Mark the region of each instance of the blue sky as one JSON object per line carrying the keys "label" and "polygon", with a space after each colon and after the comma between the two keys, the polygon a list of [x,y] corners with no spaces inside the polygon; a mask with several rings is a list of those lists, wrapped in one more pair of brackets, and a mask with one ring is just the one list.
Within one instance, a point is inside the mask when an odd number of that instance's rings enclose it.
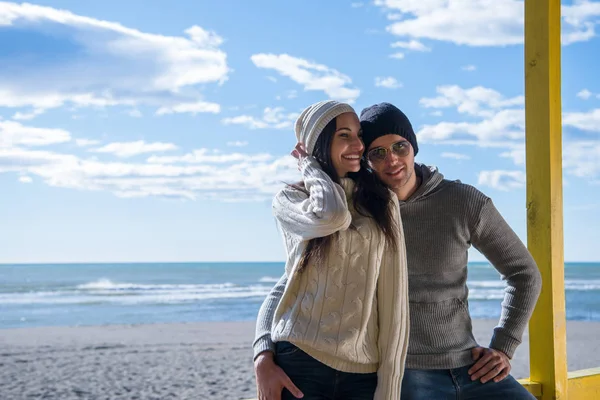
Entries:
{"label": "blue sky", "polygon": [[[328,98],[351,102],[357,111],[376,102],[390,101],[406,112],[416,129],[421,148],[416,161],[438,166],[446,177],[475,185],[490,196],[522,239],[526,240],[524,161],[523,2],[515,0],[479,0],[271,1],[161,1],[141,0],[89,2],[63,0],[0,4],[0,262],[220,261],[283,261],[283,247],[271,213],[271,197],[284,183],[299,179],[294,161],[288,154],[294,145],[293,122],[304,106]],[[563,97],[565,257],[568,261],[600,260],[597,240],[600,223],[600,77],[595,73],[600,57],[600,0],[563,2]]]}

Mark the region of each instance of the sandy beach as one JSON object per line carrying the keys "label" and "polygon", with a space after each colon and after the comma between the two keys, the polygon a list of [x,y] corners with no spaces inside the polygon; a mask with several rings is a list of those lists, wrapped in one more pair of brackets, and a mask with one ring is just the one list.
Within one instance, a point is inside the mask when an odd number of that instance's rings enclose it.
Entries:
{"label": "sandy beach", "polygon": [[[53,327],[0,330],[0,400],[37,399],[140,399],[245,399],[254,397],[255,393],[251,345],[254,333],[254,322],[214,323],[192,323],[80,327]],[[568,359],[569,371],[600,366],[600,323],[568,322]],[[528,347],[526,342],[518,349],[513,362],[513,375],[518,378],[528,376]],[[479,343],[487,344],[496,321],[476,320],[473,327]]]}

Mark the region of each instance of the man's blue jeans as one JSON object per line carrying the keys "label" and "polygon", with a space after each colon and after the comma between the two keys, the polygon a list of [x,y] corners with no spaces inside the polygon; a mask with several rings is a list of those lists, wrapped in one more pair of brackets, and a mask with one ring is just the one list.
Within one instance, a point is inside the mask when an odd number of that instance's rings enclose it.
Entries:
{"label": "man's blue jeans", "polygon": [[473,382],[468,374],[469,366],[447,370],[426,370],[406,369],[402,385],[401,400],[536,400],[530,393],[510,375],[503,380],[497,383],[490,381],[483,384],[478,380]]}
{"label": "man's blue jeans", "polygon": [[[281,367],[291,380],[304,394],[303,400],[372,400],[377,386],[377,373],[370,373],[362,374],[341,372],[327,366],[313,358],[289,342],[277,342],[275,361]],[[285,388],[282,394],[282,400],[291,400],[296,398]]]}

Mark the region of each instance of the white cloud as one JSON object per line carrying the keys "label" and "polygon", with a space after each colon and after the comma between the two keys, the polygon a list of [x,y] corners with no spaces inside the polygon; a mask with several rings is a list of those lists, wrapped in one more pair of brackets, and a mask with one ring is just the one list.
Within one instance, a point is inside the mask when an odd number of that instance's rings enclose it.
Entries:
{"label": "white cloud", "polygon": [[75,139],[75,141],[76,145],[80,147],[84,147],[96,145],[100,143],[100,141],[92,139],[81,138],[79,139]]}
{"label": "white cloud", "polygon": [[501,140],[522,140],[524,136],[525,120],[524,111],[521,107],[524,101],[523,96],[507,98],[495,90],[479,86],[468,89],[464,89],[454,85],[440,86],[436,90],[440,96],[432,98],[421,98],[420,103],[422,107],[435,109],[454,108],[460,113],[468,115],[469,119],[476,118],[476,121],[442,122],[435,124],[424,125],[417,133],[419,140],[432,143],[461,144],[479,145],[483,147],[502,146]]}
{"label": "white cloud", "polygon": [[[524,166],[526,153],[525,146],[525,115],[522,96],[507,98],[494,90],[480,87],[465,89],[455,86],[443,86],[438,88],[439,97],[421,99],[421,106],[432,108],[454,108],[460,113],[464,114],[468,121],[448,121],[422,126],[417,133],[420,142],[453,145],[473,145],[481,147],[503,149],[498,156],[510,159],[516,166]],[[591,183],[600,176],[600,140],[583,139],[573,136],[563,142],[563,166],[565,174],[587,179]],[[600,109],[594,109],[587,112],[565,112],[562,117],[564,127],[571,127],[590,132],[600,132]],[[480,183],[503,190],[519,187],[524,181],[518,171],[484,171],[480,177]]]}
{"label": "white cloud", "polygon": [[405,57],[404,53],[398,52],[396,53],[394,53],[388,56],[391,58],[396,59],[404,59]]}
{"label": "white cloud", "polygon": [[491,170],[493,171],[480,171],[478,179],[478,184],[488,186],[495,189],[503,191],[508,191],[525,187],[526,181],[526,174],[522,171]]}
{"label": "white cloud", "polygon": [[25,183],[32,183],[33,181],[31,177],[27,176],[20,176],[19,179],[20,182]]}
{"label": "white cloud", "polygon": [[281,96],[281,95],[276,96],[276,100],[282,100],[283,98],[284,97],[288,99],[292,99],[297,98],[298,94],[299,93],[295,90],[290,90],[286,92],[285,95]]}
{"label": "white cloud", "polygon": [[[600,140],[580,140],[570,139],[564,141],[562,152],[562,161],[565,174],[576,176],[582,178],[593,178],[600,177]],[[525,165],[526,157],[526,149],[523,143],[515,146],[509,151],[501,153],[501,157],[511,158],[516,165]]]}
{"label": "white cloud", "polygon": [[592,94],[589,90],[585,89],[584,89],[577,93],[577,97],[578,97],[585,100],[589,99],[592,95]]}
{"label": "white cloud", "polygon": [[471,157],[465,154],[456,153],[450,152],[443,152],[440,157],[447,158],[458,160],[467,160],[471,159]]}
{"label": "white cloud", "polygon": [[147,161],[154,164],[158,163],[161,164],[186,163],[191,164],[226,163],[237,162],[252,162],[269,161],[275,158],[269,154],[264,153],[252,155],[237,153],[224,154],[218,150],[199,149],[182,156],[151,156]]}
{"label": "white cloud", "polygon": [[375,86],[377,87],[381,87],[391,89],[395,89],[403,87],[402,83],[398,82],[395,77],[376,77],[375,80]]}
{"label": "white cloud", "polygon": [[566,126],[571,126],[581,130],[593,132],[600,132],[600,109],[594,109],[587,112],[570,112],[564,113],[563,118],[563,124]]}
{"label": "white cloud", "polygon": [[471,72],[476,70],[478,68],[474,65],[466,65],[461,68],[462,70]]}
{"label": "white cloud", "polygon": [[582,178],[593,178],[600,177],[600,140],[584,140],[582,141],[565,141],[563,152],[563,167],[567,173]]}
{"label": "white cloud", "polygon": [[176,150],[177,146],[171,143],[166,143],[158,142],[148,143],[141,141],[127,142],[116,142],[108,144],[99,148],[89,150],[90,152],[101,153],[107,153],[115,155],[115,156],[125,158],[147,153],[162,152]]}
{"label": "white cloud", "polygon": [[229,158],[241,161],[229,162],[223,159],[229,156],[221,153],[221,163],[194,163],[186,165],[178,165],[159,163],[139,163],[107,162],[90,159],[83,159],[72,155],[43,151],[32,151],[15,147],[10,149],[0,148],[0,173],[14,173],[37,177],[50,186],[89,191],[106,191],[123,198],[135,198],[153,196],[180,199],[212,199],[216,201],[247,201],[270,200],[274,194],[283,187],[283,182],[296,182],[299,178],[296,160],[289,156],[280,157],[252,155],[248,154]]}
{"label": "white cloud", "polygon": [[443,112],[439,110],[437,110],[430,113],[431,116],[439,117],[443,116]]}
{"label": "white cloud", "polygon": [[352,81],[349,77],[332,68],[303,59],[284,54],[277,55],[273,54],[256,54],[251,57],[252,62],[259,68],[271,69],[276,71],[282,75],[288,77],[297,83],[303,86],[305,91],[322,91],[327,94],[330,98],[352,103],[360,96],[360,90],[355,88],[351,87]]}
{"label": "white cloud", "polygon": [[198,26],[193,26],[185,31],[185,36],[168,36],[142,32],[116,23],[79,15],[63,10],[38,5],[1,2],[0,7],[0,25],[5,31],[14,32],[14,40],[19,40],[19,35],[31,32],[42,35],[66,51],[48,63],[46,52],[36,53],[17,54],[5,63],[0,71],[0,107],[18,108],[31,106],[38,113],[44,110],[65,106],[86,107],[102,107],[123,105],[132,107],[142,104],[159,107],[191,102],[201,97],[198,86],[212,83],[221,84],[227,80],[229,72],[226,60],[227,56],[219,47],[223,41],[219,36]]}
{"label": "white cloud", "polygon": [[500,156],[503,157],[512,159],[515,165],[525,165],[526,159],[526,151],[524,142],[519,144],[513,145],[511,149],[508,151],[501,153]]}
{"label": "white cloud", "polygon": [[403,16],[402,13],[388,13],[386,16],[388,20],[393,21],[399,20],[402,19]]}
{"label": "white cloud", "polygon": [[391,47],[396,48],[400,48],[410,50],[424,52],[428,52],[432,50],[419,41],[412,39],[414,40],[406,41],[398,41],[391,44]]}
{"label": "white cloud", "polygon": [[15,121],[4,121],[0,120],[0,148],[6,148],[16,146],[43,146],[67,142],[71,140],[71,136],[69,132],[62,129],[42,128],[27,126]]}
{"label": "white cloud", "polygon": [[524,96],[518,96],[508,99],[495,90],[479,86],[468,89],[464,89],[456,85],[437,86],[436,91],[440,96],[433,98],[422,98],[419,103],[426,108],[441,108],[456,107],[459,112],[471,115],[484,117],[493,115],[495,111],[503,108],[515,106],[520,106],[524,104]]}
{"label": "white cloud", "polygon": [[184,103],[176,104],[171,106],[163,107],[159,108],[156,113],[157,115],[161,115],[177,113],[190,113],[194,115],[198,113],[219,113],[221,109],[219,104],[200,101],[199,102],[189,103]]}
{"label": "white cloud", "polygon": [[244,147],[248,145],[248,142],[246,141],[229,141],[231,142],[227,142],[227,146],[234,147]]}
{"label": "white cloud", "polygon": [[131,109],[133,110],[129,110],[128,115],[135,118],[140,118],[144,115],[137,109]]}
{"label": "white cloud", "polygon": [[27,173],[32,168],[43,168],[48,165],[62,162],[70,164],[72,166],[77,164],[77,157],[47,151],[33,150],[17,147],[10,147],[4,148],[0,146],[0,173],[5,172],[16,172]]}
{"label": "white cloud", "polygon": [[351,7],[354,8],[359,8],[364,6],[364,3],[362,2],[353,2],[352,4],[351,2]]}
{"label": "white cloud", "polygon": [[587,0],[576,0],[570,5],[562,5],[561,12],[563,20],[563,24],[568,28],[563,30],[562,40],[563,44],[569,44],[580,41],[586,41],[596,36],[595,27],[598,23],[598,17],[600,17],[600,2],[596,2]]}
{"label": "white cloud", "polygon": [[28,113],[26,113],[18,112],[13,115],[12,119],[17,120],[29,120],[33,119],[39,115],[43,114],[46,111],[42,109],[35,109]]}
{"label": "white cloud", "polygon": [[286,113],[283,107],[268,107],[264,109],[262,118],[258,118],[248,115],[242,115],[223,119],[222,123],[226,125],[244,125],[251,129],[282,129],[291,127],[300,114],[296,113]]}
{"label": "white cloud", "polygon": [[[387,31],[396,36],[420,39],[427,39],[450,42],[461,45],[476,46],[501,46],[523,44],[524,2],[519,0],[472,0],[468,1],[448,0],[375,0],[375,4],[385,9],[395,21],[387,27]],[[600,14],[600,3],[586,0],[577,0],[575,4],[562,6],[563,43],[568,44],[579,41],[585,41],[595,36],[596,19]]]}
{"label": "white cloud", "polygon": [[[479,86],[467,90],[455,85],[441,86],[436,89],[439,96],[432,98],[421,98],[420,103],[422,107],[439,109],[448,108],[455,108],[459,113],[481,118],[478,122],[444,122],[434,125],[426,125],[421,129],[420,136],[425,140],[443,140],[456,139],[456,135],[467,135],[474,136],[482,141],[501,138],[510,139],[519,139],[523,137],[525,125],[524,120],[524,96],[516,96],[508,99],[495,90]],[[600,109],[594,109],[587,112],[565,112],[562,117],[564,125],[591,132],[600,132]]]}
{"label": "white cloud", "polygon": [[525,123],[523,110],[515,109],[508,109],[499,111],[489,118],[476,122],[443,122],[433,125],[424,125],[417,134],[420,141],[429,142],[451,144],[469,144],[478,145],[482,147],[496,147],[499,140],[515,140],[524,138],[524,125]]}

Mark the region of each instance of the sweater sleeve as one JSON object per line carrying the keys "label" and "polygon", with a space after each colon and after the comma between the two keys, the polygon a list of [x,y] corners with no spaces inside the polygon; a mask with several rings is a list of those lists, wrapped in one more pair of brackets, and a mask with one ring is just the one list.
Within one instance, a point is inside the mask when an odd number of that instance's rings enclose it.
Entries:
{"label": "sweater sleeve", "polygon": [[[396,252],[386,246],[383,254],[377,286],[377,300],[379,331],[378,341],[379,355],[378,381],[374,400],[399,400],[401,393],[401,383],[403,377],[408,345],[409,319],[407,269],[405,244],[402,226],[400,221],[398,247]],[[398,212],[395,212],[398,219]],[[398,206],[396,202],[396,211]]]}
{"label": "sweater sleeve", "polygon": [[287,188],[278,193],[273,201],[273,213],[280,226],[285,232],[302,240],[308,240],[318,237],[325,237],[338,231],[347,229],[351,222],[351,215],[348,209],[346,197],[344,190],[341,186],[333,182],[329,176],[321,169],[317,161],[312,157],[307,157],[301,162],[300,167],[307,193],[293,188]]}
{"label": "sweater sleeve", "polygon": [[536,264],[528,250],[516,234],[510,227],[495,207],[491,199],[487,198],[479,214],[479,220],[471,237],[473,246],[477,249],[488,259],[501,275],[506,284],[501,316],[499,323],[495,328],[489,347],[502,351],[511,359],[517,347],[521,343],[523,333],[534,309],[541,290],[541,276]]}
{"label": "sweater sleeve", "polygon": [[257,318],[255,332],[255,339],[253,343],[254,359],[255,361],[259,354],[265,351],[270,351],[275,353],[275,346],[271,339],[271,329],[275,311],[283,295],[287,282],[287,276],[284,274],[274,286],[261,305]]}

